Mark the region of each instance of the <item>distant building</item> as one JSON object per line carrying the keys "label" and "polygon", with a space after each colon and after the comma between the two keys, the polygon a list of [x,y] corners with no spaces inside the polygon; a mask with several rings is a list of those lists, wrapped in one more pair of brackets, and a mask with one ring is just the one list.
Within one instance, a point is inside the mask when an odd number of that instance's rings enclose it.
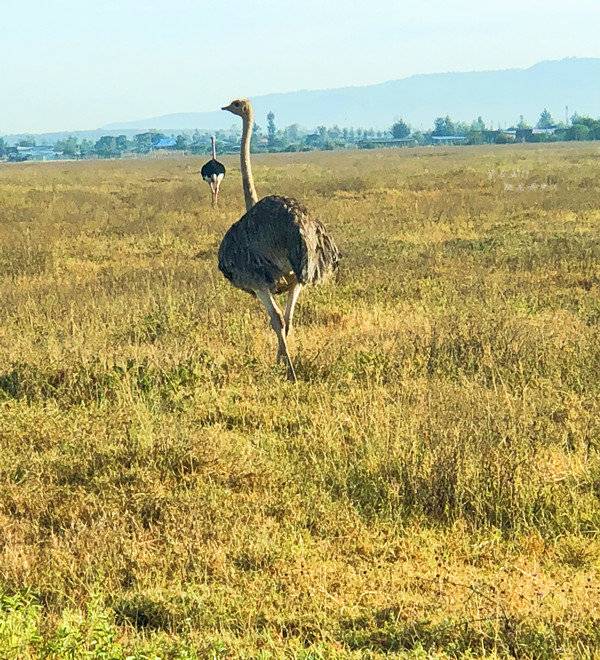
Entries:
{"label": "distant building", "polygon": [[558,129],[559,127],[555,125],[550,127],[544,128],[533,128],[532,130],[532,134],[535,135],[554,135]]}
{"label": "distant building", "polygon": [[415,146],[418,142],[412,137],[406,137],[404,138],[369,138],[358,141],[357,144],[360,147],[400,147]]}
{"label": "distant building", "polygon": [[173,138],[161,138],[154,146],[155,149],[172,149],[176,147],[176,140]]}
{"label": "distant building", "polygon": [[62,156],[62,152],[55,151],[54,147],[47,145],[39,145],[37,146],[30,146],[26,147],[20,146],[14,147],[15,151],[13,153],[18,157],[12,159],[22,162],[26,160],[41,161],[55,160],[61,156]]}
{"label": "distant building", "polygon": [[432,136],[431,138],[435,144],[442,144],[446,145],[459,144],[467,141],[469,139],[465,136]]}

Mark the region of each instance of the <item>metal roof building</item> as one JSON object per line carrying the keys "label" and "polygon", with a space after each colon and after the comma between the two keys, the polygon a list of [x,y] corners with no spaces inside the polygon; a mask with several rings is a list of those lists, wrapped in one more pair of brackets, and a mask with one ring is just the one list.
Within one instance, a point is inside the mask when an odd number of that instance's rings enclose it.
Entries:
{"label": "metal roof building", "polygon": [[168,149],[176,147],[176,140],[172,138],[161,138],[154,146],[155,149]]}

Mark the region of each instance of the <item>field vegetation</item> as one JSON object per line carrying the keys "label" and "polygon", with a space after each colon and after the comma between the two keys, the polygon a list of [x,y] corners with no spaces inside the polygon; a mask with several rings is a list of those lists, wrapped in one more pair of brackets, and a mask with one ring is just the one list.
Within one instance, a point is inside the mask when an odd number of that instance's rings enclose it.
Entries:
{"label": "field vegetation", "polygon": [[3,165],[0,175],[0,658],[356,658],[449,656],[590,657],[600,650],[600,149],[596,143],[264,155],[253,164],[259,195],[282,193],[302,198],[325,221],[344,254],[337,282],[302,294],[292,346],[299,382],[294,387],[274,364],[275,340],[259,303],[228,285],[216,268],[218,241],[243,208],[238,162],[231,156],[218,210],[211,210],[209,190],[197,174],[203,158]]}

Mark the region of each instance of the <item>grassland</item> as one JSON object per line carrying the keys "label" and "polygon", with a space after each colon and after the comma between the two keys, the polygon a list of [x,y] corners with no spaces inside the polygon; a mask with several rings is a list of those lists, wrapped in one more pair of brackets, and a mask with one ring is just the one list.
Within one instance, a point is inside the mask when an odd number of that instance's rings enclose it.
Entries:
{"label": "grassland", "polygon": [[210,210],[208,187],[197,177],[198,159],[2,166],[0,180],[0,658],[108,658],[352,658],[452,656],[592,657],[600,648],[600,147],[585,144],[265,156],[254,160],[259,195],[277,192],[300,197],[325,220],[345,255],[338,282],[302,295],[292,347],[300,382],[294,387],[273,364],[276,341],[257,302],[230,287],[216,269],[216,248],[225,229],[242,211],[238,163],[230,158],[219,211]]}

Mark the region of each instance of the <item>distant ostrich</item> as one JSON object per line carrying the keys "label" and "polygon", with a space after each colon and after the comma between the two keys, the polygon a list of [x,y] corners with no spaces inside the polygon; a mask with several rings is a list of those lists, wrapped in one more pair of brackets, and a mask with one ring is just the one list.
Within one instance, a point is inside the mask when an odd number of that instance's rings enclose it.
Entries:
{"label": "distant ostrich", "polygon": [[[266,308],[278,340],[277,362],[284,361],[289,379],[295,382],[296,376],[285,339],[291,329],[294,309],[303,285],[320,283],[337,268],[339,257],[338,249],[320,221],[311,215],[300,202],[284,196],[268,196],[258,201],[250,165],[250,145],[254,116],[252,105],[247,98],[233,101],[223,109],[241,117],[243,122],[241,150],[241,167],[244,197],[247,211],[226,233],[221,243],[218,256],[219,268],[225,277],[235,286],[256,296]],[[289,292],[284,316],[272,295]]]}
{"label": "distant ostrich", "polygon": [[213,207],[218,206],[218,200],[219,188],[226,172],[224,165],[216,160],[216,140],[214,136],[211,137],[212,151],[212,159],[203,165],[201,169],[201,176],[209,185],[211,189]]}

